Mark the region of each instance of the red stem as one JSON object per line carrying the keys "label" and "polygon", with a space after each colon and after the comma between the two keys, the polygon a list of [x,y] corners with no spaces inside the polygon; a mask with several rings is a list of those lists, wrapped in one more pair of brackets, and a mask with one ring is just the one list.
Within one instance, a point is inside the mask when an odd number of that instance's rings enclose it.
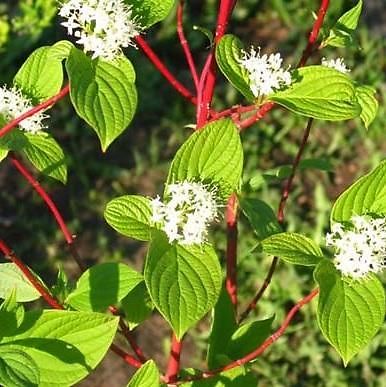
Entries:
{"label": "red stem", "polygon": [[275,105],[276,104],[272,102],[268,102],[264,104],[263,104],[256,113],[246,119],[238,124],[240,131],[252,125],[264,117]]}
{"label": "red stem", "polygon": [[167,381],[167,383],[175,383],[177,380],[180,367],[180,359],[182,347],[182,339],[180,342],[175,335],[174,333],[172,337],[170,356],[165,377]]}
{"label": "red stem", "polygon": [[40,294],[49,305],[55,309],[65,309],[59,303],[47,290],[30,270],[16,255],[6,244],[3,240],[0,239],[0,249],[7,259],[11,261],[21,270],[25,277],[29,280],[32,285]]}
{"label": "red stem", "polygon": [[226,211],[227,235],[227,245],[226,260],[227,264],[226,281],[226,289],[231,301],[235,308],[236,311],[237,307],[237,233],[238,235],[237,226],[237,206],[238,208],[237,198],[236,194],[232,194],[229,199],[227,204]]}
{"label": "red stem", "polygon": [[225,371],[238,367],[247,363],[255,359],[259,356],[269,347],[281,337],[285,332],[292,320],[295,315],[302,307],[308,303],[319,293],[319,288],[312,290],[312,292],[302,299],[295,305],[291,309],[287,315],[280,328],[267,339],[265,340],[263,344],[253,351],[245,356],[239,359],[234,361],[223,367],[213,370],[205,372],[198,376],[192,377],[179,382],[180,383],[184,383],[188,381],[206,379],[217,375]]}
{"label": "red stem", "polygon": [[[199,128],[205,124],[209,116],[211,103],[213,96],[216,79],[216,68],[214,58],[214,47],[209,54],[200,78],[200,87],[198,91],[198,100],[199,100],[197,116],[197,127]],[[216,45],[225,33],[228,23],[230,17],[236,2],[235,0],[221,0],[219,8],[214,39],[214,44]]]}
{"label": "red stem", "polygon": [[46,101],[40,104],[29,110],[10,122],[0,129],[0,138],[2,137],[13,129],[22,121],[27,118],[32,116],[37,113],[53,105],[58,101],[68,94],[69,90],[69,85],[66,85],[58,94],[52,97]]}
{"label": "red stem", "polygon": [[312,53],[315,47],[316,42],[321,28],[324,22],[324,19],[328,9],[330,1],[328,0],[322,0],[318,13],[309,37],[307,45],[299,62],[298,67],[304,66],[309,57]]}
{"label": "red stem", "polygon": [[9,157],[13,165],[28,182],[31,186],[43,200],[54,217],[62,232],[69,248],[70,252],[77,263],[79,267],[82,271],[86,269],[85,265],[81,259],[76,249],[75,249],[73,236],[67,227],[60,212],[51,198],[48,194],[22,163],[21,161],[16,158],[13,154],[10,154]]}
{"label": "red stem", "polygon": [[132,334],[132,333],[125,323],[122,317],[120,317],[120,319],[119,324],[122,332],[128,342],[130,346],[141,363],[145,363],[147,360],[143,353],[141,349],[136,342]]}
{"label": "red stem", "polygon": [[196,104],[197,100],[188,89],[177,80],[171,72],[167,69],[165,65],[155,53],[148,44],[141,36],[136,36],[135,40],[138,45],[147,57],[152,63],[156,68],[164,77],[177,92],[178,92],[185,98],[194,104]]}
{"label": "red stem", "polygon": [[195,63],[190,49],[189,44],[185,36],[183,26],[183,14],[184,0],[180,0],[177,10],[177,30],[178,36],[188,64],[191,74],[197,91],[199,82],[199,81]]}
{"label": "red stem", "polygon": [[132,366],[136,368],[140,368],[142,365],[142,363],[121,349],[121,348],[114,344],[111,344],[110,349],[111,350],[123,359],[127,364]]}
{"label": "red stem", "polygon": [[[314,120],[310,118],[307,123],[306,127],[304,131],[302,140],[298,150],[298,152],[293,162],[292,167],[291,173],[286,182],[283,188],[277,214],[277,219],[281,225],[284,221],[284,212],[289,195],[293,185],[293,181],[295,176],[310,134],[311,128]],[[278,261],[278,257],[273,257],[271,265],[262,285],[252,300],[248,305],[244,311],[240,316],[239,323],[243,321],[256,306],[258,302],[271,282],[273,276],[277,266]]]}
{"label": "red stem", "polygon": [[240,105],[236,105],[229,108],[219,112],[213,114],[210,121],[218,120],[219,119],[224,117],[231,116],[235,114],[240,115],[257,109],[256,105],[250,105],[244,106]]}

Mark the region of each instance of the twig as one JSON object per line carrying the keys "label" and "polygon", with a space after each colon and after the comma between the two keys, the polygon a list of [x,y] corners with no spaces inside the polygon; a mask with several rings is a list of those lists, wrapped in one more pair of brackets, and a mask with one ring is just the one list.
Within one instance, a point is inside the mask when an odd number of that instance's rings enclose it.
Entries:
{"label": "twig", "polygon": [[215,376],[223,372],[243,365],[257,358],[269,347],[283,335],[291,322],[296,313],[305,305],[309,303],[319,292],[319,288],[315,289],[309,294],[298,302],[292,307],[279,329],[269,337],[269,338],[265,340],[263,344],[256,349],[245,356],[239,359],[234,361],[223,367],[217,369],[204,372],[200,375],[195,376],[182,380],[178,382],[180,384],[195,380],[207,379]]}
{"label": "twig", "polygon": [[111,350],[123,359],[127,364],[132,366],[136,368],[140,368],[142,365],[142,363],[121,349],[121,348],[114,344],[111,344],[110,349]]}
{"label": "twig", "polygon": [[328,9],[330,1],[328,0],[322,0],[317,16],[310,34],[307,45],[299,62],[298,67],[303,67],[312,53],[319,34],[321,28],[324,22],[324,19]]}
{"label": "twig", "polygon": [[234,307],[237,312],[237,232],[237,209],[238,205],[237,200],[237,196],[234,194],[232,194],[228,201],[226,209],[227,238],[226,264],[227,268],[226,275],[226,289],[231,301]]}
{"label": "twig", "polygon": [[86,270],[86,266],[80,257],[74,245],[74,239],[65,222],[60,212],[55,204],[51,198],[48,194],[40,184],[32,175],[24,165],[13,154],[10,154],[9,157],[13,165],[28,182],[31,186],[43,200],[55,219],[61,230],[67,243],[70,252],[72,256],[82,271]]}
{"label": "twig", "polygon": [[174,333],[172,337],[172,338],[170,354],[165,377],[167,381],[167,383],[175,383],[177,380],[180,367],[180,358],[182,347],[182,339],[180,342],[175,335]]}
{"label": "twig", "polygon": [[3,240],[0,239],[0,249],[6,258],[12,262],[21,270],[24,275],[29,281],[31,284],[40,294],[49,305],[55,309],[64,309],[55,298],[55,297],[51,295],[47,289],[42,284],[39,280],[32,272],[16,255],[6,244]]}
{"label": "twig", "polygon": [[[307,123],[306,127],[304,131],[302,140],[298,150],[298,152],[293,162],[290,176],[288,178],[283,188],[280,201],[278,208],[277,217],[278,221],[282,224],[284,221],[284,212],[288,197],[290,192],[292,188],[293,182],[295,176],[310,134],[311,128],[314,120],[310,118]],[[274,273],[276,269],[279,258],[275,256],[272,260],[271,265],[262,285],[252,300],[248,305],[244,311],[240,316],[239,323],[243,321],[256,306],[258,302],[271,282]]]}
{"label": "twig", "polygon": [[238,124],[239,130],[241,131],[246,128],[247,128],[255,123],[264,117],[275,105],[275,103],[271,102],[267,102],[261,106],[257,112],[250,117],[247,118],[243,121]]}
{"label": "twig", "polygon": [[[204,87],[200,87],[198,91],[198,102],[197,127],[203,126],[206,122],[209,116],[211,103],[213,96],[216,78],[216,69],[214,59],[214,49],[213,47],[208,56],[203,70],[200,77],[200,83],[204,83]],[[214,39],[214,44],[216,45],[225,33],[229,20],[236,2],[235,0],[221,0],[219,8]]]}
{"label": "twig", "polygon": [[46,101],[36,106],[29,110],[10,122],[0,129],[0,138],[12,130],[22,121],[27,118],[32,116],[37,113],[53,105],[58,101],[68,94],[69,90],[69,85],[66,85],[60,92]]}
{"label": "twig", "polygon": [[179,82],[169,70],[148,44],[141,36],[138,36],[134,39],[140,48],[151,62],[177,92],[178,92],[185,98],[194,104],[198,103],[197,102],[197,98],[183,85]]}
{"label": "twig", "polygon": [[188,64],[188,65],[197,91],[198,87],[199,81],[195,63],[190,49],[189,44],[185,36],[183,26],[183,16],[184,0],[180,0],[177,10],[177,30],[178,36]]}

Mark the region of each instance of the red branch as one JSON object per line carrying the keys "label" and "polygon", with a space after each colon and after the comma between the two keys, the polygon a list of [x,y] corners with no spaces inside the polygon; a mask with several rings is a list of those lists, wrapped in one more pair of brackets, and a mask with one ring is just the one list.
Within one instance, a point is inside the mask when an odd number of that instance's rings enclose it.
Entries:
{"label": "red branch", "polygon": [[142,365],[142,363],[121,349],[121,348],[114,344],[111,344],[110,349],[111,350],[123,359],[127,364],[132,366],[136,368],[140,368]]}
{"label": "red branch", "polygon": [[109,306],[109,311],[114,315],[119,316],[120,320],[119,319],[119,324],[121,331],[121,332],[128,342],[138,359],[141,363],[145,363],[147,359],[145,357],[141,349],[140,349],[133,336],[132,333],[126,324],[122,316],[120,316],[119,310],[114,306]]}
{"label": "red branch", "polygon": [[0,138],[2,137],[13,129],[22,121],[27,118],[32,116],[37,113],[53,105],[58,101],[68,94],[69,90],[69,85],[66,85],[58,94],[52,97],[46,101],[40,104],[29,110],[10,122],[0,129]]}
{"label": "red branch", "polygon": [[185,98],[194,104],[196,104],[197,100],[187,88],[178,81],[156,54],[148,44],[141,36],[138,36],[134,39],[140,48],[156,68],[164,77],[177,92],[178,92]]}
{"label": "red branch", "polygon": [[196,89],[197,91],[199,83],[198,76],[196,69],[196,66],[187,40],[184,33],[183,24],[183,14],[184,0],[180,0],[177,10],[177,31],[181,46],[183,50],[190,70]]}
{"label": "red branch", "polygon": [[[293,162],[290,176],[288,178],[283,188],[280,201],[278,208],[277,217],[278,220],[281,225],[284,221],[284,212],[289,194],[291,190],[293,185],[293,181],[295,176],[310,134],[311,128],[314,120],[310,118],[307,123],[306,127],[304,131],[302,140],[298,150],[298,152]],[[256,306],[258,302],[271,282],[273,276],[277,266],[278,261],[278,257],[273,257],[271,265],[262,285],[252,300],[248,305],[244,311],[240,316],[239,323],[243,321]]]}
{"label": "red branch", "polygon": [[229,199],[227,204],[226,211],[227,235],[227,243],[226,260],[227,264],[226,281],[226,289],[232,303],[237,310],[237,232],[237,206],[238,208],[237,198],[236,194],[232,194]]}
{"label": "red branch", "polygon": [[256,349],[245,356],[239,359],[234,361],[223,367],[213,370],[204,372],[200,375],[191,377],[179,382],[180,383],[184,383],[188,381],[205,379],[213,377],[223,372],[243,365],[255,359],[260,356],[263,352],[275,342],[284,334],[296,313],[305,305],[309,303],[319,292],[319,288],[312,290],[312,292],[302,299],[295,305],[291,309],[287,315],[280,328],[267,339],[265,340],[263,344]]}
{"label": "red branch", "polygon": [[240,131],[252,125],[256,122],[263,118],[275,105],[273,102],[267,102],[259,108],[259,109],[255,114],[238,124]]}
{"label": "red branch", "polygon": [[3,240],[0,239],[0,251],[4,254],[6,258],[13,262],[22,272],[27,279],[29,280],[32,285],[40,294],[49,305],[55,309],[65,309],[59,303],[48,291],[41,283],[31,271],[16,255],[6,244]]}
{"label": "red branch", "polygon": [[322,0],[318,13],[309,37],[307,45],[299,62],[298,67],[304,66],[306,62],[312,53],[315,47],[316,42],[321,28],[324,22],[324,19],[328,9],[330,0]]}
{"label": "red branch", "polygon": [[[214,58],[214,48],[213,48],[208,56],[200,77],[200,86],[198,92],[198,99],[197,126],[199,128],[205,124],[209,116],[211,103],[213,96],[216,78],[216,70]],[[215,45],[216,45],[225,33],[228,23],[230,17],[236,2],[235,0],[221,0],[220,3],[216,26],[214,41]]]}
{"label": "red branch", "polygon": [[167,367],[165,378],[167,381],[167,383],[175,383],[177,380],[180,367],[180,359],[182,347],[182,339],[180,342],[177,337],[173,333],[171,345],[170,355]]}
{"label": "red branch", "polygon": [[70,252],[77,263],[79,267],[82,271],[86,269],[86,267],[79,255],[74,245],[74,241],[73,237],[71,233],[67,227],[60,212],[55,204],[51,198],[36,179],[32,175],[22,163],[14,155],[10,154],[9,158],[14,166],[27,181],[43,200],[52,214],[60,228],[63,234],[69,248]]}

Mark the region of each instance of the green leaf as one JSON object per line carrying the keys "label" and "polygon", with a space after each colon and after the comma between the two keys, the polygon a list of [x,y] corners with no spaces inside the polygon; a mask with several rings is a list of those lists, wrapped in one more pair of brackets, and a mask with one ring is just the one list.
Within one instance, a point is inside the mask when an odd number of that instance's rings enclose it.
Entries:
{"label": "green leaf", "polygon": [[224,286],[223,287],[213,312],[212,324],[207,355],[207,361],[209,369],[214,369],[224,365],[221,357],[225,352],[226,345],[237,328],[237,325],[235,313],[235,309]]}
{"label": "green leaf", "polygon": [[180,148],[177,152],[172,162],[168,175],[167,184],[186,180],[191,181],[200,181],[215,185],[219,190],[219,194],[224,200],[228,198],[232,192],[238,189],[241,177],[243,162],[243,152],[239,133],[234,123],[229,119],[221,119],[208,124],[199,131],[194,132]]}
{"label": "green leaf", "polygon": [[374,97],[376,90],[368,86],[363,85],[361,86],[357,86],[356,90],[358,102],[361,106],[362,110],[360,116],[361,119],[365,125],[366,128],[368,129],[369,126],[375,118],[378,110],[378,100]]}
{"label": "green leaf", "polygon": [[323,257],[323,254],[320,248],[310,239],[300,234],[287,232],[277,234],[273,235],[261,241],[263,252],[269,255],[277,256],[289,263],[298,265],[311,266],[317,265]]}
{"label": "green leaf", "polygon": [[244,214],[245,214],[258,238],[260,240],[264,239],[271,235],[282,232],[282,228],[278,222],[275,214],[269,205],[262,201],[258,199],[246,198],[240,198],[239,202]]}
{"label": "green leaf", "polygon": [[244,68],[240,65],[239,61],[242,57],[242,52],[243,46],[241,41],[236,36],[229,34],[224,35],[216,47],[216,60],[220,69],[224,75],[234,87],[238,90],[250,101],[256,100],[250,88],[248,74]]}
{"label": "green leaf", "polygon": [[0,298],[6,299],[10,292],[14,289],[16,290],[16,302],[27,302],[37,300],[41,296],[39,292],[35,289],[21,271],[15,264],[11,263],[4,263],[0,265]]}
{"label": "green leaf", "polygon": [[157,367],[153,360],[150,360],[145,363],[137,370],[128,384],[127,387],[160,387],[160,375]]}
{"label": "green leaf", "polygon": [[73,47],[66,62],[66,67],[71,86],[70,93],[71,100],[78,115],[86,121],[96,132],[100,140],[103,152],[122,133],[132,120],[137,106],[137,94],[135,84],[135,73],[132,65],[127,58],[121,57],[113,62],[108,62],[100,59],[92,60],[81,51]]}
{"label": "green leaf", "polygon": [[176,0],[126,0],[127,3],[133,6],[133,14],[137,16],[139,24],[144,28],[148,28],[152,25],[166,18],[170,12]]}
{"label": "green leaf", "polygon": [[24,386],[33,387],[39,385],[39,370],[36,364],[30,356],[19,350],[7,349],[7,347],[0,346],[0,384],[4,386],[15,387],[26,387]]}
{"label": "green leaf", "polygon": [[318,323],[323,334],[330,343],[338,352],[346,365],[363,347],[367,345],[379,329],[383,323],[385,315],[385,296],[382,284],[375,275],[371,274],[368,278],[361,281],[344,281],[330,260],[323,260],[318,266],[315,271],[315,278],[320,287],[320,291],[317,315]]}
{"label": "green leaf", "polygon": [[355,6],[340,17],[334,27],[331,31],[327,39],[323,42],[322,46],[347,47],[353,44],[353,33],[357,27],[363,4],[362,0],[360,0]]}
{"label": "green leaf", "polygon": [[341,194],[336,201],[333,207],[331,215],[331,220],[337,222],[343,223],[341,222],[349,221],[352,215],[362,215],[372,213],[382,215],[386,214],[386,159],[377,167],[372,171],[358,180]]}
{"label": "green leaf", "polygon": [[142,275],[137,272],[126,265],[122,263],[109,262],[96,265],[84,272],[77,282],[76,288],[67,298],[66,302],[74,308],[83,311],[105,311],[111,305],[117,304],[121,300],[136,286],[143,280]]}
{"label": "green leaf", "polygon": [[124,312],[125,316],[125,321],[127,322],[130,329],[134,329],[136,327],[148,318],[152,313],[154,307],[144,281],[141,281],[138,285],[127,294],[121,301],[121,307]]}
{"label": "green leaf", "polygon": [[7,350],[13,350],[20,351],[33,359],[40,372],[40,380],[39,387],[65,387],[73,385],[90,373],[103,358],[112,342],[116,332],[119,318],[98,313],[49,310],[26,312],[25,319],[15,335],[0,341],[0,348]]}
{"label": "green leaf", "polygon": [[351,79],[346,75],[334,69],[324,66],[307,66],[297,70],[293,77],[293,82],[290,87],[282,91],[279,91],[269,96],[270,99],[298,114],[318,119],[334,121],[345,120],[359,116],[361,112],[361,108],[357,100],[355,87]]}
{"label": "green leaf", "polygon": [[50,134],[43,132],[39,132],[35,134],[29,133],[24,133],[28,141],[25,145],[22,150],[24,154],[35,167],[44,174],[65,183],[67,179],[67,167],[65,163],[65,157],[63,151],[60,146]]}
{"label": "green leaf", "polygon": [[58,93],[63,83],[63,72],[61,60],[64,59],[57,55],[58,45],[54,49],[48,45],[37,49],[32,53],[14,77],[14,83],[22,90],[24,94],[31,98],[34,104],[38,103],[51,97]]}
{"label": "green leaf", "polygon": [[234,332],[227,345],[225,353],[232,359],[235,360],[239,359],[251,352],[260,346],[266,339],[270,335],[271,331],[271,327],[274,317],[258,321],[253,321],[242,325]]}
{"label": "green leaf", "polygon": [[127,195],[112,199],[107,205],[104,214],[105,219],[110,226],[123,235],[136,239],[144,241],[150,240],[151,218],[152,212],[149,198],[137,195]]}
{"label": "green leaf", "polygon": [[4,336],[9,336],[13,334],[23,321],[25,312],[23,305],[16,302],[16,289],[12,289],[11,291],[0,307],[0,324],[1,328],[0,333],[0,338]]}
{"label": "green leaf", "polygon": [[222,276],[220,264],[212,246],[208,244],[185,246],[174,244],[170,246],[164,233],[154,231],[146,260],[144,274],[146,284],[153,302],[160,312],[171,325],[177,337],[181,338],[188,329],[202,318],[214,305],[220,293]]}

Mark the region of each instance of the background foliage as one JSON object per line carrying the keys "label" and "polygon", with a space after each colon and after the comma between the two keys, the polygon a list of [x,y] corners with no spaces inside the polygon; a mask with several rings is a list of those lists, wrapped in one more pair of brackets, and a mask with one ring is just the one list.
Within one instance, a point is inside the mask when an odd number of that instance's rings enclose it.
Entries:
{"label": "background foliage", "polygon": [[[139,108],[129,130],[113,143],[106,154],[102,153],[97,139],[88,127],[72,113],[70,104],[62,102],[55,106],[52,116],[54,136],[63,146],[68,157],[69,171],[68,183],[65,187],[52,180],[43,180],[69,222],[70,227],[78,236],[78,244],[83,257],[90,263],[124,260],[141,267],[144,251],[142,243],[118,236],[103,220],[103,210],[107,201],[116,196],[138,193],[151,196],[162,191],[170,158],[191,131],[184,126],[194,121],[193,109],[174,92],[139,52],[132,49],[126,53],[140,71],[137,76]],[[326,57],[344,56],[358,82],[372,85],[377,88],[380,105],[378,116],[367,132],[359,120],[338,123],[316,122],[304,157],[312,160],[304,163],[302,172],[298,175],[286,215],[288,231],[302,232],[320,241],[327,229],[331,203],[354,178],[375,165],[384,158],[386,147],[384,128],[386,86],[385,33],[377,22],[381,16],[370,12],[382,3],[366,1],[358,35],[357,47],[347,50],[328,48],[323,53]],[[386,326],[365,350],[344,369],[338,356],[318,332],[315,321],[316,301],[302,310],[286,334],[252,365],[260,377],[260,386],[348,386],[384,386],[386,375],[384,360],[386,353]],[[0,229],[17,249],[17,253],[52,284],[60,265],[73,279],[78,276],[75,265],[70,260],[61,236],[44,206],[19,177],[12,177],[10,164],[3,163],[0,169]],[[306,120],[276,108],[262,121],[242,134],[246,164],[243,180],[245,192],[262,199],[276,207],[279,199],[281,183],[295,154]],[[229,30],[248,42],[269,51],[279,50],[289,64],[295,65],[304,47],[312,12],[319,2],[307,0],[239,1]],[[64,31],[55,20],[56,0],[23,0],[0,2],[0,83],[8,83],[33,48],[60,40]],[[314,286],[310,270],[281,263],[266,296],[255,311],[261,318],[275,316],[274,327],[282,321],[286,309]],[[240,225],[239,260],[240,300],[246,302],[263,278],[270,263],[253,250],[257,242],[243,218]],[[175,32],[175,20],[173,12],[166,21],[147,33],[147,38],[154,48],[185,84],[192,85]],[[209,45],[207,36],[191,27],[196,24],[204,28],[212,28],[216,1],[188,1],[186,12],[186,33],[196,54]],[[236,103],[240,98],[220,75],[216,104],[218,108]],[[332,24],[355,1],[335,0],[330,7],[326,22]],[[225,251],[224,227],[219,225],[216,243],[220,251]],[[198,328],[192,335],[197,343],[195,353],[199,365],[200,343],[205,339]],[[309,64],[320,62],[317,53]],[[139,335],[150,334],[142,330]]]}

